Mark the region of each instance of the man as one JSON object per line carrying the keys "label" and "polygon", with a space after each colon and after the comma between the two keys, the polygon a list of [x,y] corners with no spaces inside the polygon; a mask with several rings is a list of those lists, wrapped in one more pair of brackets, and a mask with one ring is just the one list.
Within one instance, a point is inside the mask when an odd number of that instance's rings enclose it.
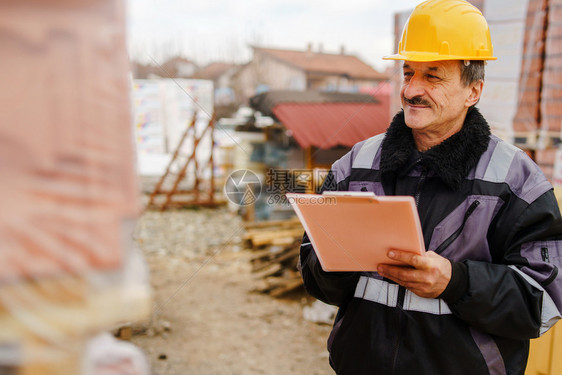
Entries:
{"label": "man", "polygon": [[475,107],[483,90],[484,60],[494,59],[488,26],[482,14],[470,4],[461,0],[430,0],[417,6],[404,29],[398,53],[387,58],[404,60],[401,99],[403,110],[394,117],[386,133],[360,142],[346,155],[334,163],[323,188],[330,190],[371,191],[378,195],[409,195],[415,197],[428,253],[420,257],[396,249],[389,252],[389,257],[401,261],[405,266],[380,265],[377,272],[323,272],[306,233],[301,246],[301,270],[306,288],[315,298],[340,307],[329,340],[330,362],[336,373],[347,375],[376,374],[524,374],[528,355],[529,339],[543,334],[559,319],[562,306],[562,276],[557,274],[562,262],[562,219],[550,184],[539,169],[522,151],[490,134],[489,126]]}

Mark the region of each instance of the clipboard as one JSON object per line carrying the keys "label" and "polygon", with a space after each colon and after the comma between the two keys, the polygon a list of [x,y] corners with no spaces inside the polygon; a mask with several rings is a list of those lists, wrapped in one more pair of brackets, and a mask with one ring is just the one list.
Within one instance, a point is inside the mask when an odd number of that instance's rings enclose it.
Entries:
{"label": "clipboard", "polygon": [[412,252],[421,255],[425,253],[424,239],[414,198],[410,196],[376,196],[371,192],[345,192],[335,191],[322,194],[309,194],[287,193],[286,197],[299,218],[309,237],[324,271],[353,271],[376,272],[378,263],[401,264],[387,257],[388,250],[394,249]]}

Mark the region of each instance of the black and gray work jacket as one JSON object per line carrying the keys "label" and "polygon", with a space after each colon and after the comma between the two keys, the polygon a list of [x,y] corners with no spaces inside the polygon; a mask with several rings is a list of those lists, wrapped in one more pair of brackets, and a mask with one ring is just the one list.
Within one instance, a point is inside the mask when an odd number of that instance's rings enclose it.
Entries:
{"label": "black and gray work jacket", "polygon": [[434,251],[452,262],[452,279],[444,292],[436,299],[422,298],[376,273],[358,272],[347,273],[323,272],[306,233],[301,246],[300,265],[306,289],[313,297],[340,307],[328,343],[331,364],[339,375],[407,374],[436,375],[523,374],[528,356],[529,340],[544,333],[562,316],[562,276],[558,271],[562,263],[562,221],[552,187],[536,164],[522,151],[490,134],[489,126],[477,109],[471,109],[468,114],[462,129],[440,144],[423,153],[416,151],[411,131],[405,124],[403,112],[396,115],[386,133],[372,137],[355,145],[350,152],[334,163],[324,186],[324,190],[369,191],[379,195],[409,195],[415,197],[427,249]]}

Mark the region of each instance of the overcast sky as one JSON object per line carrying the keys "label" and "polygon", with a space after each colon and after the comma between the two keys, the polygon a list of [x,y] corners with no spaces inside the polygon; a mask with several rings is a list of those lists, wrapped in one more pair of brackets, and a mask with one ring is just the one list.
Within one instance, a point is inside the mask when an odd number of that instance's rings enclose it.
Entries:
{"label": "overcast sky", "polygon": [[160,63],[164,56],[178,52],[202,65],[211,61],[246,62],[251,56],[250,44],[263,46],[304,50],[310,42],[316,51],[321,45],[324,52],[338,53],[343,44],[347,53],[356,55],[377,69],[382,69],[389,64],[380,61],[383,55],[393,53],[393,31],[394,13],[413,9],[421,0],[341,0],[335,1],[321,0],[165,0],[128,0],[128,26],[129,48],[133,57],[145,61],[155,60]]}

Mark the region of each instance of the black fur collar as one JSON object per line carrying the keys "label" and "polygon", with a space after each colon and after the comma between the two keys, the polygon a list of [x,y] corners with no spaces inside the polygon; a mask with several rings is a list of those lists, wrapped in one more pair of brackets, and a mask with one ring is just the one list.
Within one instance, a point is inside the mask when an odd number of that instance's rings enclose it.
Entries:
{"label": "black fur collar", "polygon": [[[428,167],[448,185],[454,190],[458,190],[462,182],[472,168],[477,164],[480,157],[487,149],[490,135],[490,127],[477,108],[472,108],[468,112],[462,129],[441,143],[420,154],[423,163]],[[405,123],[403,111],[400,111],[392,120],[382,144],[381,159],[381,172],[399,172],[405,167],[412,155],[416,150],[411,130]]]}

